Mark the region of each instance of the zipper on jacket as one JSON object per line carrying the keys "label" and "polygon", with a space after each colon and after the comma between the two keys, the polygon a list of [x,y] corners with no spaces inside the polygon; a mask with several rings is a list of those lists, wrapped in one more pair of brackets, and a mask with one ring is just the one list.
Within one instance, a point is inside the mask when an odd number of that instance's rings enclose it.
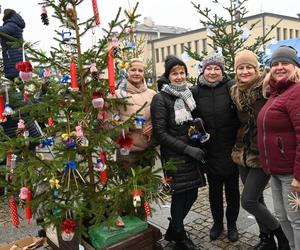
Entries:
{"label": "zipper on jacket", "polygon": [[281,154],[283,158],[286,158],[285,154],[285,150],[283,141],[281,137],[277,137],[277,144],[279,148]]}
{"label": "zipper on jacket", "polygon": [[277,97],[279,97],[278,95],[272,102],[269,107],[265,110],[263,117],[263,141],[265,157],[265,163],[268,168],[268,172],[269,172],[269,168],[268,166],[269,162],[268,157],[266,141],[266,127],[265,123],[267,114],[270,109],[277,100]]}

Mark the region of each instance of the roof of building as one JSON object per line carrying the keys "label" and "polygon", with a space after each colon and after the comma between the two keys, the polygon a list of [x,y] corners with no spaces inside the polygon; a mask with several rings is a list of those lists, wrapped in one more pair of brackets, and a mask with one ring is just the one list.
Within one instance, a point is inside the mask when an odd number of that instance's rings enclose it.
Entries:
{"label": "roof of building", "polygon": [[[284,19],[295,21],[299,21],[300,20],[298,17],[294,17],[277,14],[265,12],[262,13],[246,17],[244,17],[245,22],[246,21],[249,21],[253,19],[260,18],[268,16]],[[184,36],[190,34],[201,32],[206,30],[205,26],[201,28],[192,30],[188,30],[185,32],[177,34],[173,34],[177,37]],[[175,37],[173,36],[168,36],[166,37],[159,38],[157,39],[149,40],[148,43],[151,43],[159,41],[167,40]]]}
{"label": "roof of building", "polygon": [[158,25],[149,26],[144,24],[137,24],[135,28],[136,30],[136,32],[155,33],[159,32],[165,34],[180,34],[188,31],[188,29],[179,27],[172,26]]}

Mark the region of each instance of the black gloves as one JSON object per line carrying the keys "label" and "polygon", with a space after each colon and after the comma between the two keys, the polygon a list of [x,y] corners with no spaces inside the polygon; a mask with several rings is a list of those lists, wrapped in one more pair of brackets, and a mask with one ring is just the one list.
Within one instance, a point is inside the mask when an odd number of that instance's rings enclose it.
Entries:
{"label": "black gloves", "polygon": [[200,161],[204,163],[205,162],[204,159],[205,154],[203,150],[199,148],[190,146],[187,146],[184,151],[184,153],[197,160],[198,161]]}

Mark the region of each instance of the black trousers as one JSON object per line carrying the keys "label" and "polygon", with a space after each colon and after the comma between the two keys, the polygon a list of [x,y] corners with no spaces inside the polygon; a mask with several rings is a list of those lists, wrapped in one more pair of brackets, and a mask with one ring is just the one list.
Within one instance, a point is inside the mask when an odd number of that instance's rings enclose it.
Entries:
{"label": "black trousers", "polygon": [[214,175],[210,173],[207,173],[207,177],[209,186],[209,199],[211,211],[214,223],[223,224],[224,211],[223,192],[223,187],[225,186],[226,209],[227,228],[235,224],[238,217],[240,206],[239,179],[238,173],[231,175],[226,176]]}
{"label": "black trousers", "polygon": [[251,168],[247,167],[239,166],[239,171],[241,179],[244,185],[244,188],[242,193],[241,202],[243,208],[248,212],[254,216],[256,220],[260,230],[260,232],[268,233],[272,230],[276,230],[279,226],[279,222],[266,206],[264,199],[263,192],[265,188],[269,181],[270,177],[265,174],[262,168]]}
{"label": "black trousers", "polygon": [[178,233],[184,230],[184,222],[183,224],[184,219],[189,212],[192,206],[196,200],[198,195],[198,188],[194,188],[183,192],[174,194],[172,195],[171,208],[171,213],[172,223]]}

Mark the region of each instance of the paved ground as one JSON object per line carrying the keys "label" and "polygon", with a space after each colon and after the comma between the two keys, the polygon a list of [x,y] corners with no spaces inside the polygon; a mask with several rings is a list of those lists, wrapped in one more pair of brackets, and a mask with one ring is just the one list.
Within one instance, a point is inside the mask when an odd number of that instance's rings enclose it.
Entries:
{"label": "paved ground", "polygon": [[[240,241],[233,243],[229,242],[226,236],[226,231],[224,231],[220,238],[215,241],[210,241],[208,234],[210,228],[212,224],[212,220],[209,207],[208,198],[208,189],[206,187],[200,189],[198,198],[192,209],[186,219],[186,229],[190,234],[194,242],[202,249],[211,249],[216,250],[221,249],[232,250],[239,249],[241,250],[250,248],[258,242],[258,229],[253,218],[248,213],[241,209],[238,221],[238,227],[240,235]],[[35,224],[29,225],[27,223],[24,219],[21,219],[21,227],[17,229],[14,229],[10,221],[9,208],[7,203],[0,200],[0,243],[10,242],[29,234],[33,235],[37,235],[38,228]],[[166,201],[165,205],[158,206],[156,205],[151,205],[157,210],[153,214],[153,216],[150,220],[150,222],[160,228],[163,234],[168,226],[168,222],[167,218],[169,215],[170,203]],[[265,196],[268,207],[273,208],[271,199],[270,188],[265,189]],[[175,245],[162,239],[161,243],[164,249],[167,250],[175,249]],[[20,211],[20,215],[22,215],[22,211]],[[224,227],[226,229],[226,223]]]}
{"label": "paved ground", "polygon": [[[215,241],[211,241],[208,236],[212,223],[212,219],[209,206],[208,197],[208,188],[206,187],[199,190],[198,199],[192,208],[185,221],[186,225],[186,229],[190,234],[195,244],[202,249],[210,249],[217,250],[221,249],[232,250],[237,250],[252,249],[252,247],[258,243],[258,228],[253,217],[241,208],[237,225],[239,232],[240,240],[234,243],[229,242],[226,236],[226,224],[224,223],[225,230],[219,239]],[[167,218],[169,215],[170,203],[166,203],[164,206],[158,207],[156,206],[157,211],[156,211],[151,219],[150,218],[151,223],[159,227],[164,235],[168,226],[168,222]],[[264,192],[267,205],[273,211],[272,199],[269,186]],[[165,250],[175,249],[175,245],[162,239],[161,242]]]}

